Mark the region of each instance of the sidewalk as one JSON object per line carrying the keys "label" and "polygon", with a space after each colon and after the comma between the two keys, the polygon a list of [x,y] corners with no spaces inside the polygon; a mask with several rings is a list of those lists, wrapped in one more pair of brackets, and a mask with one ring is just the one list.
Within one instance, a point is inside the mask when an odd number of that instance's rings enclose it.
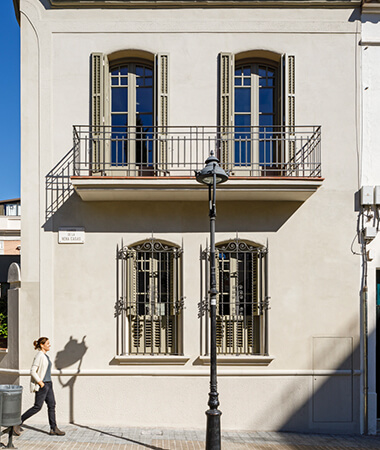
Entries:
{"label": "sidewalk", "polygon": [[[66,436],[61,437],[48,435],[49,429],[48,425],[38,426],[23,426],[25,430],[20,437],[13,437],[14,446],[22,450],[63,449],[67,450],[86,449],[107,449],[111,450],[132,449],[151,449],[155,450],[166,449],[195,450],[204,448],[205,430],[166,429],[162,428],[149,429],[143,428],[123,428],[96,426],[74,425],[70,424],[60,428],[66,432]],[[296,450],[327,449],[331,450],[346,449],[380,449],[380,436],[336,435],[327,435],[305,434],[274,432],[234,432],[222,431],[222,449],[238,450],[243,449],[247,450],[252,449]],[[0,442],[6,445],[8,441],[8,435],[3,435]]]}

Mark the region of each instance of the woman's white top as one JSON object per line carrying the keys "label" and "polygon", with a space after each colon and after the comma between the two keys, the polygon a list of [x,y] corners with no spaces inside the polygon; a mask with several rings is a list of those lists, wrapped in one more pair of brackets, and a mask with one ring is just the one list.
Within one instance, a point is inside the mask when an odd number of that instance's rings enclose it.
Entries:
{"label": "woman's white top", "polygon": [[37,392],[40,388],[38,383],[42,381],[46,373],[48,366],[48,359],[43,351],[38,350],[33,362],[30,373],[31,375],[30,392]]}

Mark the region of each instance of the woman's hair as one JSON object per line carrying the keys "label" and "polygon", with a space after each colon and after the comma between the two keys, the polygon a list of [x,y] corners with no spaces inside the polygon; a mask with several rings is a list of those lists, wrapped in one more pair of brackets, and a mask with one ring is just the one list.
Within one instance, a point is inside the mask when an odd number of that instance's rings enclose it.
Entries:
{"label": "woman's hair", "polygon": [[39,349],[42,347],[40,346],[46,343],[46,341],[50,338],[44,337],[40,337],[39,339],[34,341],[33,344],[35,349]]}

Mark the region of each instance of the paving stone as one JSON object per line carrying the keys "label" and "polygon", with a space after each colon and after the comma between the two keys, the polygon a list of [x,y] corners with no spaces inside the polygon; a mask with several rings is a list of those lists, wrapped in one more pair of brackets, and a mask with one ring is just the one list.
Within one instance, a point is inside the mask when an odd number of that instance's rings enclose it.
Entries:
{"label": "paving stone", "polygon": [[[15,445],[21,450],[95,450],[99,449],[116,450],[140,450],[144,449],[159,450],[204,450],[205,444],[205,430],[195,430],[152,428],[134,428],[76,425],[71,424],[60,427],[66,431],[66,436],[50,436],[48,425],[25,425],[25,432],[19,437],[14,438]],[[253,431],[223,431],[222,436],[222,444],[223,450],[328,450],[355,449],[380,449],[380,436],[338,435],[327,435],[292,433]],[[8,436],[3,436],[1,440],[2,444],[7,444]]]}

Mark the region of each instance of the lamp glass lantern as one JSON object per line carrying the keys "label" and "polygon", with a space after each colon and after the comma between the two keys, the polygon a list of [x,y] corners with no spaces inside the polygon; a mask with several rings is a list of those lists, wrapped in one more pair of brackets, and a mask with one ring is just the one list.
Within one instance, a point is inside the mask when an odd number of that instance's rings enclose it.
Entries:
{"label": "lamp glass lantern", "polygon": [[216,184],[220,184],[226,182],[229,178],[227,173],[219,165],[219,160],[211,153],[210,157],[205,161],[205,166],[203,169],[196,173],[196,180],[201,183],[211,186],[214,181],[214,173],[215,175],[215,180]]}

